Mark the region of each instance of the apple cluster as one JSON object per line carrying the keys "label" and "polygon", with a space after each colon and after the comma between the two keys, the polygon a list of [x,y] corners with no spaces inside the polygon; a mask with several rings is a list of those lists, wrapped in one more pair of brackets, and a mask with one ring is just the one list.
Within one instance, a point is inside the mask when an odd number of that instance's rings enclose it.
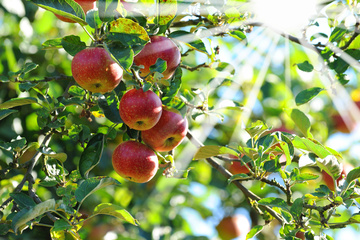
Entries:
{"label": "apple cluster", "polygon": [[124,123],[130,128],[141,131],[141,135],[142,139],[145,144],[132,140],[121,143],[115,150],[112,157],[112,161],[114,169],[120,176],[131,181],[142,183],[150,181],[156,173],[158,169],[157,158],[154,151],[163,152],[171,151],[179,145],[186,136],[188,125],[186,118],[184,118],[175,110],[167,107],[163,107],[161,100],[153,91],[134,88],[126,92],[120,101],[119,108],[120,115]]}

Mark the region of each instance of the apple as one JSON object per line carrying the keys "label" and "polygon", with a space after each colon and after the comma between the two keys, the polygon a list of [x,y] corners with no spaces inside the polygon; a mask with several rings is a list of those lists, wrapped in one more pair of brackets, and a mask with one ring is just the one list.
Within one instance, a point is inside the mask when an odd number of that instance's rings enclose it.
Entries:
{"label": "apple", "polygon": [[122,78],[123,72],[122,68],[112,59],[110,55],[105,49],[98,47],[93,47],[82,50],[75,55],[72,61],[71,68],[73,76],[75,80],[81,87],[94,93],[104,93],[112,91],[120,82]]}
{"label": "apple", "polygon": [[139,183],[144,183],[150,181],[154,176],[159,168],[158,163],[158,159],[154,151],[147,146],[137,141],[130,140],[121,143],[116,147],[113,153],[112,158],[112,164],[114,169],[119,175],[127,180]]}
{"label": "apple", "polygon": [[[356,126],[356,122],[352,121],[351,120],[352,125],[351,126],[347,126],[343,118],[340,114],[335,114],[331,116],[331,117],[334,127],[337,131],[339,131],[343,133],[349,133],[354,130]],[[357,107],[360,111],[360,101],[355,101],[356,108]],[[344,116],[349,118],[351,116]]]}
{"label": "apple", "polygon": [[305,240],[305,233],[301,231],[298,231],[295,236],[300,239],[303,240]]}
{"label": "apple", "polygon": [[156,125],[150,129],[141,132],[141,136],[143,141],[149,146],[153,149],[157,151],[162,152],[170,151],[179,145],[185,137],[187,133],[188,127],[188,123],[186,119],[182,117],[180,113],[176,112],[176,110],[164,107],[160,118]]}
{"label": "apple", "polygon": [[[229,170],[233,175],[238,174],[244,173],[245,174],[249,173],[249,169],[244,165],[242,165],[242,163],[238,161],[233,161],[229,168]],[[248,164],[247,164],[248,166],[250,165]]]}
{"label": "apple", "polygon": [[146,44],[144,48],[134,57],[134,63],[138,66],[142,65],[145,67],[140,70],[140,76],[144,77],[150,73],[150,66],[155,64],[158,58],[165,60],[167,64],[167,68],[163,73],[163,79],[169,79],[174,73],[176,69],[180,63],[181,57],[180,51],[173,41],[166,37],[162,36],[150,36],[150,42]]}
{"label": "apple", "polygon": [[[96,0],[73,0],[76,2],[81,6],[85,14],[90,10],[95,8],[96,6]],[[57,14],[54,15],[59,19],[59,20],[70,23],[76,23],[76,21],[70,19],[59,15]]]}
{"label": "apple", "polygon": [[223,218],[216,227],[219,237],[223,240],[229,240],[235,238],[236,238],[242,235],[246,235],[250,230],[251,229],[250,224],[248,220],[245,216],[241,215],[234,215],[232,216],[228,216]]}
{"label": "apple", "polygon": [[120,101],[119,108],[119,112],[122,119],[126,125],[133,129],[142,131],[147,130],[153,127],[159,120],[162,113],[162,103],[160,98],[153,91],[149,90],[145,92],[141,89],[135,89],[135,88],[126,92],[123,96]]}
{"label": "apple", "polygon": [[[344,163],[343,165],[343,169],[342,169],[340,177],[336,180],[336,185],[339,185],[339,183],[344,177],[345,179],[347,175],[353,168],[353,166],[352,165],[348,163]],[[329,174],[324,171],[322,171],[322,176],[323,180],[328,187],[331,191],[335,191],[335,187],[334,184],[333,179]]]}

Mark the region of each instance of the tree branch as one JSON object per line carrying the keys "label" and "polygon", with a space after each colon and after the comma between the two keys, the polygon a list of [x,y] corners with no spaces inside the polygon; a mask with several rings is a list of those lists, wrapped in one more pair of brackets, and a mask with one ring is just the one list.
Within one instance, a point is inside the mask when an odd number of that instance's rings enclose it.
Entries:
{"label": "tree branch", "polygon": [[[231,178],[232,174],[212,158],[210,157],[211,158],[206,158],[206,161],[214,168],[218,171],[227,179]],[[247,189],[244,185],[242,185],[240,181],[232,181],[233,184],[242,191],[244,195],[248,198],[252,200],[259,201],[261,198]],[[190,131],[188,131],[187,134],[187,138],[198,148],[204,146],[199,140],[194,137]],[[284,221],[282,217],[276,212],[271,208],[267,206],[263,206],[270,214],[282,224]]]}

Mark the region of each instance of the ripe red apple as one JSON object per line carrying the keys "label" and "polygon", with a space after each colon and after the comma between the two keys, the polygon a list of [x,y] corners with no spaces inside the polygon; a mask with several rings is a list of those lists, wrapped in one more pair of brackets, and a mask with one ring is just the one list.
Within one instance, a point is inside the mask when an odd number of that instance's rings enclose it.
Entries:
{"label": "ripe red apple", "polygon": [[147,130],[153,127],[159,121],[162,111],[162,103],[160,98],[153,91],[149,90],[145,92],[141,89],[134,89],[136,88],[130,90],[124,94],[120,101],[119,108],[119,112],[122,119],[126,125],[133,129],[142,131]]}
{"label": "ripe red apple", "polygon": [[81,87],[94,93],[104,93],[112,91],[120,82],[123,74],[122,68],[112,59],[110,55],[105,49],[98,47],[94,47],[85,49],[77,53],[74,57],[72,61],[71,68],[73,76],[75,80]]}
{"label": "ripe red apple", "polygon": [[141,133],[142,139],[146,144],[155,150],[161,152],[169,151],[173,149],[179,145],[185,137],[187,132],[188,126],[187,120],[181,116],[181,114],[172,109],[167,108],[163,108],[161,116],[157,124],[152,128]]}
{"label": "ripe red apple", "polygon": [[[95,8],[96,6],[96,0],[73,0],[76,2],[81,6],[85,14],[90,10]],[[65,17],[61,16],[57,14],[55,14],[56,17],[62,21],[70,23],[75,23],[75,21]]]}
{"label": "ripe red apple", "polygon": [[[242,165],[242,163],[238,161],[235,161],[230,165],[229,170],[233,175],[238,174],[244,173],[245,174],[249,173],[249,169],[244,165]],[[249,166],[248,163],[247,165]]]}
{"label": "ripe red apple", "polygon": [[144,77],[150,73],[149,67],[155,64],[157,59],[160,58],[167,62],[167,69],[163,73],[163,79],[169,79],[174,73],[176,69],[180,63],[181,57],[180,51],[173,41],[166,37],[160,36],[150,36],[150,42],[146,44],[144,48],[134,58],[134,63],[139,66],[143,64],[144,68],[140,70],[140,76]]}
{"label": "ripe red apple", "polygon": [[[329,174],[324,171],[322,171],[322,176],[323,180],[328,187],[331,191],[335,191],[335,187],[334,184],[333,179]],[[352,165],[348,163],[344,163],[343,166],[343,168],[340,176],[336,181],[336,185],[338,185],[341,179],[346,178],[347,174],[353,169],[353,166]]]}
{"label": "ripe red apple", "polygon": [[241,215],[235,215],[233,216],[228,216],[223,218],[216,227],[216,229],[218,232],[219,237],[223,240],[229,240],[238,237],[242,235],[246,235],[250,230],[250,224],[248,220],[245,216]]}
{"label": "ripe red apple", "polygon": [[130,141],[123,142],[117,146],[113,153],[112,158],[112,164],[115,171],[122,177],[130,181],[140,183],[144,183],[149,181],[153,178],[156,173],[158,169],[158,159],[154,151],[147,146],[139,142],[130,140]]}

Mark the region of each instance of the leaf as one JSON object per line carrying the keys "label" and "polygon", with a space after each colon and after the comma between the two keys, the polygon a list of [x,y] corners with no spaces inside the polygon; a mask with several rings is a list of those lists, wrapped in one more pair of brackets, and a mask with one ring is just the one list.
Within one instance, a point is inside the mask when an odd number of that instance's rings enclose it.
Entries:
{"label": "leaf", "polygon": [[58,153],[54,152],[51,148],[48,148],[44,147],[40,149],[40,152],[46,156],[56,159],[62,162],[65,162],[67,159],[67,154],[65,153]]}
{"label": "leaf", "polygon": [[317,162],[316,162],[320,169],[324,171],[330,175],[333,179],[337,179],[340,177],[342,170],[340,165],[336,157],[332,155],[329,155],[324,158],[317,159]]}
{"label": "leaf", "polygon": [[[120,18],[111,22],[110,21],[109,32],[112,33],[123,33],[127,35],[121,35],[124,37],[126,36],[131,37],[136,39],[137,38],[141,39],[143,41],[137,40],[140,42],[134,42],[137,43],[145,44],[150,41],[150,39],[145,29],[136,22],[130,19],[122,18]],[[123,40],[122,43],[124,44]]]}
{"label": "leaf", "polygon": [[15,107],[29,104],[33,103],[37,103],[37,99],[32,97],[27,97],[23,98],[14,98],[5,102],[0,104],[0,109],[2,109],[6,108],[6,109]]}
{"label": "leaf", "polygon": [[75,192],[75,197],[77,201],[81,204],[88,196],[92,194],[96,191],[102,188],[112,185],[116,185],[120,184],[118,181],[110,177],[95,177],[93,178],[89,178],[82,182],[78,187]]}
{"label": "leaf", "polygon": [[164,60],[160,58],[157,59],[155,64],[151,65],[149,69],[151,73],[156,72],[162,73],[166,70],[167,66],[167,62]]}
{"label": "leaf", "polygon": [[18,206],[19,206],[20,209],[25,208],[32,207],[36,205],[36,204],[33,199],[29,196],[23,193],[10,193],[10,195]]}
{"label": "leaf", "polygon": [[177,0],[160,0],[159,3],[159,11],[160,17],[159,15],[159,19],[158,23],[156,18],[154,22],[160,25],[166,25],[172,20],[173,20],[177,12]]}
{"label": "leaf", "polygon": [[301,198],[297,198],[294,202],[290,209],[290,212],[294,219],[297,221],[301,220],[301,216],[303,211],[303,199]]}
{"label": "leaf", "polygon": [[325,158],[330,155],[332,155],[333,154],[329,151],[322,145],[312,140],[305,138],[301,138],[297,136],[295,136],[293,140],[293,143],[294,147],[305,150],[310,151],[317,155],[320,158]]}
{"label": "leaf", "polygon": [[333,31],[331,33],[329,40],[331,42],[336,42],[340,40],[341,40],[341,39],[347,31],[345,26],[338,26],[340,27],[335,27]]}
{"label": "leaf", "polygon": [[5,118],[13,113],[18,112],[18,110],[4,109],[0,109],[0,120],[4,119]]}
{"label": "leaf", "polygon": [[28,209],[25,208],[23,209],[15,215],[12,221],[12,227],[15,233],[17,233],[19,229],[23,230],[27,223],[28,222],[33,219],[42,215],[47,212],[51,211],[55,211],[55,199],[50,199],[48,200],[40,203]]}
{"label": "leaf", "polygon": [[6,235],[9,231],[11,228],[10,224],[0,223],[0,236],[2,235]]}
{"label": "leaf", "polygon": [[263,230],[264,226],[259,225],[255,225],[257,226],[252,227],[252,229],[248,232],[246,236],[246,240],[254,237],[258,234]]}
{"label": "leaf", "polygon": [[43,47],[41,48],[42,50],[55,49],[62,48],[62,43],[61,45],[62,38],[58,38],[54,39],[52,39],[45,41],[41,46]]}
{"label": "leaf", "polygon": [[183,30],[178,30],[180,31],[175,31],[170,34],[169,37],[181,42],[185,43],[188,46],[198,51],[208,54],[205,46],[203,42],[199,37],[194,34]]}
{"label": "leaf", "polygon": [[295,181],[300,182],[304,182],[317,179],[318,177],[319,179],[319,176],[315,174],[311,173],[301,173],[301,174],[296,176],[295,179]]}
{"label": "leaf", "polygon": [[236,30],[232,31],[231,32],[230,30],[229,35],[241,41],[246,39],[246,36],[242,31]]}
{"label": "leaf", "polygon": [[163,86],[162,91],[163,92],[162,96],[162,101],[164,105],[168,105],[166,104],[171,101],[171,99],[177,95],[179,90],[180,90],[182,83],[181,79],[182,75],[182,70],[179,66],[179,68],[177,68],[175,72],[174,77],[170,78],[169,82],[170,80],[169,86]]}
{"label": "leaf", "polygon": [[55,221],[54,226],[51,230],[52,231],[59,231],[71,229],[73,227],[68,223],[70,222],[68,222],[63,219],[58,219],[60,220]]}
{"label": "leaf", "polygon": [[200,159],[204,159],[215,156],[223,154],[229,154],[237,156],[239,155],[237,152],[232,149],[226,147],[220,146],[211,145],[207,145],[198,149],[198,150],[193,159],[196,160]]}
{"label": "leaf", "polygon": [[85,43],[81,41],[79,36],[71,35],[70,35],[62,38],[61,43],[64,48],[66,52],[73,56],[75,56],[77,53],[86,48],[86,44]]}
{"label": "leaf", "polygon": [[224,62],[217,62],[213,64],[213,66],[217,71],[221,72],[225,71],[223,72],[229,72],[231,74],[235,74],[235,70],[234,66],[228,63]]}
{"label": "leaf", "polygon": [[107,96],[106,97],[103,95],[99,96],[98,100],[99,106],[102,109],[104,113],[106,118],[107,118],[114,123],[123,123],[119,113],[119,101],[117,97],[114,92],[112,92]]}
{"label": "leaf", "polygon": [[90,139],[90,140],[82,154],[80,158],[79,166],[79,170],[82,177],[87,178],[88,173],[100,162],[100,159],[103,151],[104,143],[104,134],[98,133]]}
{"label": "leaf", "polygon": [[246,130],[246,131],[252,138],[261,136],[261,135],[269,130],[269,128],[265,123],[260,120],[259,120],[255,122],[252,122],[250,126],[244,129]]}
{"label": "leaf", "polygon": [[93,9],[92,9],[88,11],[86,15],[86,21],[89,25],[92,28],[96,29],[101,27],[102,22],[99,16],[99,12],[97,10]]}
{"label": "leaf", "polygon": [[308,102],[314,98],[316,96],[322,91],[326,89],[315,87],[313,88],[312,88],[304,90],[297,94],[297,96],[295,98],[296,105],[298,106]]}
{"label": "leaf", "polygon": [[360,223],[360,215],[357,213],[353,215],[347,220],[347,222],[352,223]]}
{"label": "leaf", "polygon": [[360,167],[357,167],[353,169],[347,174],[346,180],[346,184],[345,182],[346,187],[352,182],[357,179],[360,178]]}
{"label": "leaf", "polygon": [[264,198],[258,201],[258,204],[267,206],[276,207],[283,209],[287,211],[288,211],[288,206],[284,200],[279,198],[271,197],[267,197],[269,198]]}
{"label": "leaf", "polygon": [[285,111],[291,118],[294,122],[296,125],[304,135],[305,136],[311,138],[312,138],[312,134],[310,133],[311,125],[309,118],[301,111],[297,109],[285,109]]}
{"label": "leaf", "polygon": [[104,44],[107,49],[112,55],[118,63],[122,68],[129,71],[131,66],[132,66],[133,62],[134,55],[134,51],[129,47],[124,47],[123,45],[113,42],[115,43],[113,43],[106,45]]}
{"label": "leaf", "polygon": [[312,64],[311,65],[308,61],[304,61],[303,63],[296,64],[300,70],[304,71],[305,72],[312,72],[314,68]]}
{"label": "leaf", "polygon": [[240,174],[236,174],[230,177],[228,180],[229,183],[233,181],[240,180],[240,181],[245,179],[249,179],[249,176],[247,174],[241,173]]}
{"label": "leaf", "polygon": [[114,19],[115,11],[117,7],[118,3],[118,1],[114,0],[98,0],[98,10],[100,19],[104,22],[106,22],[110,21]]}
{"label": "leaf", "polygon": [[70,0],[31,0],[33,3],[40,7],[59,15],[80,23],[82,25],[87,25],[86,21],[85,20],[85,14],[82,8],[79,4],[74,1]]}
{"label": "leaf", "polygon": [[110,215],[125,221],[134,225],[137,226],[139,223],[130,213],[121,207],[110,203],[102,203],[98,205],[97,205],[94,210],[94,215],[101,214]]}

